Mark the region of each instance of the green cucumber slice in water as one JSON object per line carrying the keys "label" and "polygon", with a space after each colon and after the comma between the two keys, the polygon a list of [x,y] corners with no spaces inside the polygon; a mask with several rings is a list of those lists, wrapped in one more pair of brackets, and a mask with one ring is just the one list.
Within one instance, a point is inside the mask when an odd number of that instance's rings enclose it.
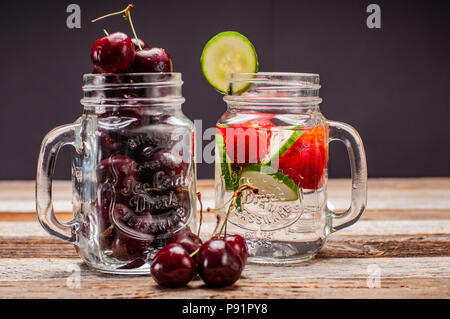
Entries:
{"label": "green cucumber slice in water", "polygon": [[273,154],[267,163],[264,163],[269,166],[273,163],[283,155],[298,139],[299,138],[303,135],[304,131],[295,129],[289,137],[283,144],[279,149],[278,151]]}
{"label": "green cucumber slice in water", "polygon": [[258,188],[260,194],[271,196],[274,200],[283,201],[293,201],[298,199],[298,188],[295,182],[282,173],[275,170],[269,166],[255,164],[245,167],[242,171],[240,183],[242,184],[247,182]]}
{"label": "green cucumber slice in water", "polygon": [[[218,34],[209,40],[204,47],[200,60],[203,73],[207,81],[218,91],[222,93],[229,93],[229,84],[226,77],[228,73],[236,72],[241,73],[254,73],[258,72],[258,58],[254,47],[250,41],[243,35],[237,32],[231,31],[226,31]],[[231,93],[235,93],[241,91],[247,87],[249,83],[244,83],[234,85]]]}
{"label": "green cucumber slice in water", "polygon": [[239,186],[239,177],[236,171],[235,165],[234,165],[229,157],[226,152],[226,149],[223,137],[221,134],[216,134],[216,151],[218,152],[219,156],[221,172],[225,182],[225,187],[227,191],[235,191]]}

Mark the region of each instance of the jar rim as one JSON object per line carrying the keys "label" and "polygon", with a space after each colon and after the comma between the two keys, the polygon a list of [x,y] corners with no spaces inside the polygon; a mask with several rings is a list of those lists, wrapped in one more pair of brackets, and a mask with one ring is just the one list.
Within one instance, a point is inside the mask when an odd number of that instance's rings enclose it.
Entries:
{"label": "jar rim", "polygon": [[182,73],[180,72],[123,72],[121,73],[87,73],[83,74],[83,76],[87,76],[92,75],[96,76],[101,75],[105,76],[112,75],[135,75],[150,76],[154,76],[164,74],[169,74],[180,75],[181,77]]}
{"label": "jar rim", "polygon": [[312,77],[317,77],[321,76],[317,73],[313,73],[305,72],[307,73],[301,72],[273,72],[265,71],[263,72],[232,72],[228,74],[233,75],[259,75],[278,76],[284,76],[288,77],[290,76],[294,76],[299,77],[297,76]]}
{"label": "jar rim", "polygon": [[106,86],[110,87],[139,86],[158,86],[162,85],[179,86],[183,85],[182,77],[182,73],[178,72],[149,72],[145,73],[88,73],[83,75],[83,83],[82,90],[90,90],[98,88],[102,88]]}
{"label": "jar rim", "polygon": [[322,100],[319,96],[319,90],[321,87],[319,74],[313,73],[279,72],[259,72],[255,73],[229,73],[226,80],[229,84],[229,89],[223,100],[232,107],[242,107],[265,106],[275,107],[294,106],[306,106],[319,104]]}
{"label": "jar rim", "polygon": [[122,105],[165,105],[180,104],[184,102],[181,88],[183,83],[182,78],[182,74],[178,72],[154,72],[152,73],[100,73],[96,74],[90,73],[83,75],[83,83],[82,87],[83,95],[81,102],[84,106],[97,105],[107,106],[110,105],[116,107]]}
{"label": "jar rim", "polygon": [[301,86],[306,88],[310,87],[312,89],[319,89],[320,87],[319,80],[320,82],[320,75],[315,73],[307,73],[285,72],[267,72],[245,73],[233,72],[227,74],[226,80],[230,83],[242,82],[255,83],[283,83],[284,85],[295,86]]}

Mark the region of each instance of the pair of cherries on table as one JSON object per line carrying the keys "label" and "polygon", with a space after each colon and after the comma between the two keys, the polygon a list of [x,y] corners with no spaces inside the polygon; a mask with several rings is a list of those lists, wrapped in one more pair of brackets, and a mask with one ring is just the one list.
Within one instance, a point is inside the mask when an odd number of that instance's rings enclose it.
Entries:
{"label": "pair of cherries on table", "polygon": [[186,228],[173,236],[168,244],[159,250],[152,262],[151,267],[151,273],[153,278],[159,285],[171,288],[185,286],[198,273],[208,287],[224,287],[232,284],[238,280],[245,266],[248,256],[248,249],[245,240],[239,235],[214,236],[204,243],[194,234],[190,230]]}

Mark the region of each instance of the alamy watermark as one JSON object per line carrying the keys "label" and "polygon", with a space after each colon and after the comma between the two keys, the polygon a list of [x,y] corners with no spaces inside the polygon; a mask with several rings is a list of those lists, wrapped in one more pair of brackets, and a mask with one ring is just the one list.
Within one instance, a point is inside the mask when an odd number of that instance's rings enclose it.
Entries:
{"label": "alamy watermark", "polygon": [[381,268],[376,264],[369,264],[366,269],[366,272],[368,276],[366,282],[368,288],[380,288],[381,286]]}
{"label": "alamy watermark", "polygon": [[77,264],[69,264],[67,268],[66,267],[66,271],[70,273],[66,280],[66,286],[71,289],[77,289],[81,288],[81,269],[79,265]]}
{"label": "alamy watermark", "polygon": [[[194,120],[195,134],[195,139],[193,142],[190,132],[184,131],[176,132],[172,131],[172,139],[177,141],[173,147],[174,151],[182,154],[183,159],[187,164],[191,159],[192,141],[195,145],[195,159],[196,163],[203,163],[212,164],[216,161],[222,164],[225,160],[225,155],[216,157],[215,152],[216,138],[220,138],[221,144],[216,151],[221,151],[225,146],[226,156],[231,159],[233,163],[241,163],[254,164],[259,162],[267,153],[272,133],[270,128],[262,127],[251,127],[247,126],[239,127],[226,127],[221,128],[211,127],[203,130],[202,120]],[[272,139],[271,143],[276,143]]]}
{"label": "alamy watermark", "polygon": [[[381,29],[381,7],[377,4],[369,4],[366,9],[366,13],[369,13],[366,20],[366,24],[369,29]],[[72,29],[77,29],[81,28],[81,7],[77,4],[69,4],[66,9],[66,11],[69,15],[67,16],[66,23],[67,28]]]}
{"label": "alamy watermark", "polygon": [[70,13],[69,14],[66,20],[66,24],[67,28],[72,29],[77,28],[77,29],[81,28],[81,9],[79,5],[77,4],[69,4],[66,9],[66,13]]}
{"label": "alamy watermark", "polygon": [[366,24],[369,29],[373,29],[375,28],[380,29],[381,27],[381,9],[379,5],[377,4],[371,4],[367,6],[366,13],[370,13],[366,20]]}

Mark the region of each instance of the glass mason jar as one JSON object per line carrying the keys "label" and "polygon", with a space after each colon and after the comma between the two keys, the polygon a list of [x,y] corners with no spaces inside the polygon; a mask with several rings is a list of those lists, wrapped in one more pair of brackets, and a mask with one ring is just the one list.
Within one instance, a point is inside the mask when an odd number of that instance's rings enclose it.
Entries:
{"label": "glass mason jar", "polygon": [[[41,224],[50,234],[74,244],[81,258],[90,266],[100,271],[112,273],[149,273],[149,263],[158,249],[165,245],[174,233],[191,226],[195,227],[196,177],[194,158],[194,125],[182,112],[181,106],[184,101],[181,92],[182,81],[180,73],[138,73],[132,74],[88,74],[83,76],[83,113],[77,121],[56,128],[47,134],[43,141],[38,162],[36,190],[37,213]],[[73,208],[74,218],[70,223],[61,223],[55,217],[52,204],[52,178],[56,157],[60,149],[66,145],[73,146],[72,169]]]}
{"label": "glass mason jar", "polygon": [[[295,73],[266,73],[244,74],[235,73],[229,76],[230,90],[224,98],[228,108],[216,124],[215,206],[224,214],[229,213],[228,232],[240,234],[246,239],[249,249],[250,261],[258,263],[295,263],[312,258],[324,244],[326,235],[355,223],[366,208],[367,170],[363,144],[356,130],[346,124],[328,120],[320,113],[319,104],[322,100],[319,96],[319,75]],[[352,179],[352,195],[350,209],[341,213],[332,212],[327,206],[328,143],[334,139],[346,144],[350,160]],[[228,211],[235,190],[244,190],[236,198],[236,204]],[[245,183],[258,188],[256,193],[249,189],[242,189]]]}

